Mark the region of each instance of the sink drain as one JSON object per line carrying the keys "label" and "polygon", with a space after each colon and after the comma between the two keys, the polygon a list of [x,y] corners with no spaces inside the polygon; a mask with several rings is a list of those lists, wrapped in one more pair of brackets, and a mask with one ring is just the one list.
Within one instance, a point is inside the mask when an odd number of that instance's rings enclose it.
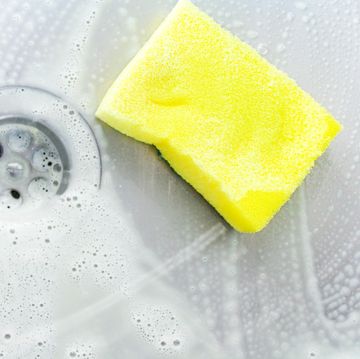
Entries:
{"label": "sink drain", "polygon": [[100,186],[101,165],[98,147],[92,131],[82,115],[70,105],[54,94],[37,88],[12,86],[0,89],[0,212],[10,213],[20,209],[24,211],[41,207],[46,202],[56,196],[60,196],[70,189],[74,191],[94,190]]}
{"label": "sink drain", "polygon": [[29,119],[13,117],[0,120],[0,142],[2,150],[2,155],[0,159],[0,207],[3,209],[9,209],[16,208],[25,200],[28,202],[48,199],[57,194],[61,194],[65,191],[67,186],[70,168],[69,158],[65,148],[60,139],[51,130],[40,123],[34,122]]}

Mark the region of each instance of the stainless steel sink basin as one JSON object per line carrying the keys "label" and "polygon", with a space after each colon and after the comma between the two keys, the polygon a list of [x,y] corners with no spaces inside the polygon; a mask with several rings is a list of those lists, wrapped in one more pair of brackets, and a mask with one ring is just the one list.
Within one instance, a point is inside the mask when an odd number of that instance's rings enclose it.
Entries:
{"label": "stainless steel sink basin", "polygon": [[[265,230],[255,235],[240,234],[231,229],[203,198],[171,170],[155,149],[116,132],[96,119],[94,113],[105,91],[176,2],[163,0],[32,0],[26,1],[10,0],[3,3],[0,15],[0,295],[0,358],[162,358],[303,359],[358,358],[360,354],[360,260],[359,183],[360,179],[359,88],[360,9],[356,1],[224,0],[193,0],[196,4],[286,72],[330,110],[344,126],[344,130],[320,159],[306,181]],[[59,173],[49,157],[62,158]],[[9,135],[20,136],[14,146],[9,141]],[[41,165],[38,169],[33,159],[37,150]],[[48,167],[42,172],[42,160]]]}

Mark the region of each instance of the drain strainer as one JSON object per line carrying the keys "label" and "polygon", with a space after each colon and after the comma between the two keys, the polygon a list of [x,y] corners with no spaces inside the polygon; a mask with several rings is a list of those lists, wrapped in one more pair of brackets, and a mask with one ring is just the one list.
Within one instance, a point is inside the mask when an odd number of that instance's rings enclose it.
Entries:
{"label": "drain strainer", "polygon": [[65,148],[58,136],[49,129],[40,123],[24,118],[14,117],[0,119],[0,144],[1,148],[0,165],[0,210],[17,208],[24,203],[36,202],[48,199],[57,194],[61,194],[66,190],[70,168],[69,158]]}
{"label": "drain strainer", "polygon": [[62,195],[69,189],[81,191],[98,188],[100,184],[101,166],[100,157],[97,144],[92,131],[82,115],[70,105],[54,94],[37,88],[23,86],[19,87],[12,86],[0,88],[0,208],[1,216],[15,212],[33,210],[40,207],[54,197]]}

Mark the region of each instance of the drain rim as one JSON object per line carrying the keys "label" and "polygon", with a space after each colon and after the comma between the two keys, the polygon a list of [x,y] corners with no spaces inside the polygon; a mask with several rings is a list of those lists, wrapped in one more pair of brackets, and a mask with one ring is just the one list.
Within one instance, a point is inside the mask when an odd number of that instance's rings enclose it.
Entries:
{"label": "drain rim", "polygon": [[[0,87],[0,105],[3,103],[1,107],[0,124],[10,124],[15,123],[35,128],[46,135],[58,150],[60,156],[63,175],[62,180],[55,195],[62,196],[69,188],[73,191],[77,189],[75,181],[81,179],[81,184],[96,190],[100,189],[101,185],[102,164],[99,146],[93,130],[83,114],[72,104],[56,94],[45,89],[32,86],[22,85],[10,85]],[[71,132],[71,121],[77,121],[77,129],[83,130],[79,134],[84,133],[84,138],[77,143],[77,139]],[[19,96],[20,102],[22,102],[19,111],[14,104],[13,96]],[[76,158],[77,166],[75,176],[78,178],[73,178],[73,158]],[[20,209],[15,210],[17,211],[2,212],[2,218],[4,213],[11,217],[11,213],[19,213]],[[0,144],[3,157],[5,151],[10,150],[4,145]],[[88,153],[85,165],[81,163],[84,153]],[[81,172],[85,169],[89,171],[89,176],[85,175],[81,176]],[[34,96],[39,104],[32,104],[31,98]],[[6,98],[11,99],[12,104],[7,107]],[[81,141],[86,142],[83,153],[81,153],[82,146]],[[50,113],[54,113],[54,118],[45,115]],[[41,111],[36,108],[40,103]],[[78,151],[70,151],[76,149]]]}
{"label": "drain rim", "polygon": [[[81,118],[83,123],[87,128],[92,137],[97,149],[100,168],[99,169],[98,184],[98,188],[101,189],[102,177],[102,171],[103,167],[100,147],[96,138],[95,132],[91,126],[83,113],[70,101],[57,94],[52,91],[45,88],[40,88],[40,87],[23,84],[8,85],[0,86],[0,98],[4,90],[5,91],[10,90],[15,90],[19,92],[23,92],[27,90],[47,95],[62,102],[74,111]],[[0,118],[1,121],[1,115]]]}

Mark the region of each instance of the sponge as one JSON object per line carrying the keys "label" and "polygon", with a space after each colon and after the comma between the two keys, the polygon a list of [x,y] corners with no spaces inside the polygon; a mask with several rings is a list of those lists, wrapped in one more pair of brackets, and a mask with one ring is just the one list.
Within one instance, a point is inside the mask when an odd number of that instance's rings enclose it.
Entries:
{"label": "sponge", "polygon": [[300,184],[313,165],[315,160],[321,155],[341,128],[339,123],[309,95],[299,88],[295,82],[264,59],[251,47],[220,27],[217,23],[187,0],[181,0],[145,45],[128,65],[107,92],[96,113],[97,117],[119,131],[140,141],[155,145],[177,173],[203,195],[235,229],[245,232],[256,232],[262,230]]}

